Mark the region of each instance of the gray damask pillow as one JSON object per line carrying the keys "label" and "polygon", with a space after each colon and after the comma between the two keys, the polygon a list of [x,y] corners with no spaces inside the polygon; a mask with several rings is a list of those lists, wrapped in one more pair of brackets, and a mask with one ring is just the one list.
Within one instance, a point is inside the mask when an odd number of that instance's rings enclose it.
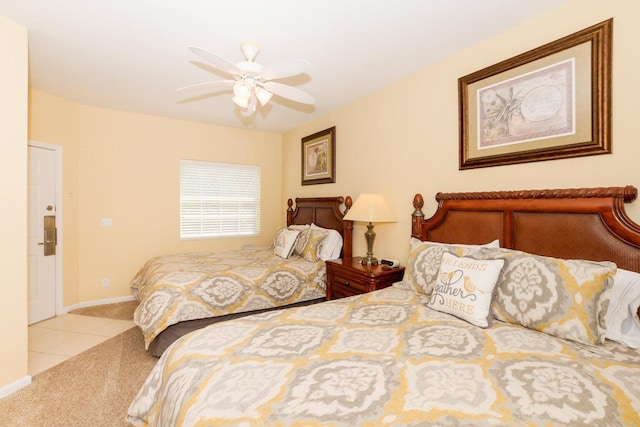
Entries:
{"label": "gray damask pillow", "polygon": [[497,284],[492,309],[495,318],[502,321],[519,325],[564,339],[592,345],[604,342],[606,329],[604,320],[611,293],[616,265],[610,262],[597,262],[581,260],[569,260],[535,255],[508,249],[483,249],[484,256],[494,259],[500,258],[506,261]]}

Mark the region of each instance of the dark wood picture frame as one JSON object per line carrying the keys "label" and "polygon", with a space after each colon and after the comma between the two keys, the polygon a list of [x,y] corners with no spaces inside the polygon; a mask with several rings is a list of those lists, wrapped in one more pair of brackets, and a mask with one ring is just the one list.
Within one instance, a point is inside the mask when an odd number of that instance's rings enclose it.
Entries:
{"label": "dark wood picture frame", "polygon": [[301,155],[301,184],[306,185],[334,183],[336,178],[335,170],[336,158],[336,129],[335,126],[302,138]]}
{"label": "dark wood picture frame", "polygon": [[458,79],[460,127],[459,170],[467,169],[611,153],[611,91],[613,18]]}

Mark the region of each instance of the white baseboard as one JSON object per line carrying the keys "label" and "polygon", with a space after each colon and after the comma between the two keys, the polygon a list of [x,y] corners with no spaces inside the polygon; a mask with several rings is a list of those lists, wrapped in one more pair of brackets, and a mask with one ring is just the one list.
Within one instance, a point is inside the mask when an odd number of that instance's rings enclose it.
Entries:
{"label": "white baseboard", "polygon": [[0,398],[3,398],[27,386],[31,384],[33,378],[29,375],[28,375],[4,387],[0,388]]}
{"label": "white baseboard", "polygon": [[116,303],[130,301],[136,299],[132,296],[126,296],[124,297],[118,297],[106,299],[89,301],[83,302],[69,306],[64,308],[64,313],[68,313],[68,312],[76,309],[96,306],[101,305]]}

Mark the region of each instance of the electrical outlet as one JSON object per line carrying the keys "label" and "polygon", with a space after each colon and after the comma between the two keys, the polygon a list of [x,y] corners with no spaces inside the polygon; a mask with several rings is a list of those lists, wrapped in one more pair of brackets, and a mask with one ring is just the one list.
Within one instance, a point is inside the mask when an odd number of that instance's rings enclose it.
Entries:
{"label": "electrical outlet", "polygon": [[102,287],[107,288],[109,287],[110,283],[109,279],[107,278],[103,278],[102,281]]}

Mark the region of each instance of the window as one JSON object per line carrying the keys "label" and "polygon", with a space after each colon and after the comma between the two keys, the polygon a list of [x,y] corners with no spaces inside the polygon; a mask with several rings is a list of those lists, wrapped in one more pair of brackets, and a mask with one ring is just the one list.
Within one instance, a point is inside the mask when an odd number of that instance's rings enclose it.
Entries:
{"label": "window", "polygon": [[224,237],[257,236],[260,231],[260,167],[258,166],[186,160],[180,160],[180,239]]}

